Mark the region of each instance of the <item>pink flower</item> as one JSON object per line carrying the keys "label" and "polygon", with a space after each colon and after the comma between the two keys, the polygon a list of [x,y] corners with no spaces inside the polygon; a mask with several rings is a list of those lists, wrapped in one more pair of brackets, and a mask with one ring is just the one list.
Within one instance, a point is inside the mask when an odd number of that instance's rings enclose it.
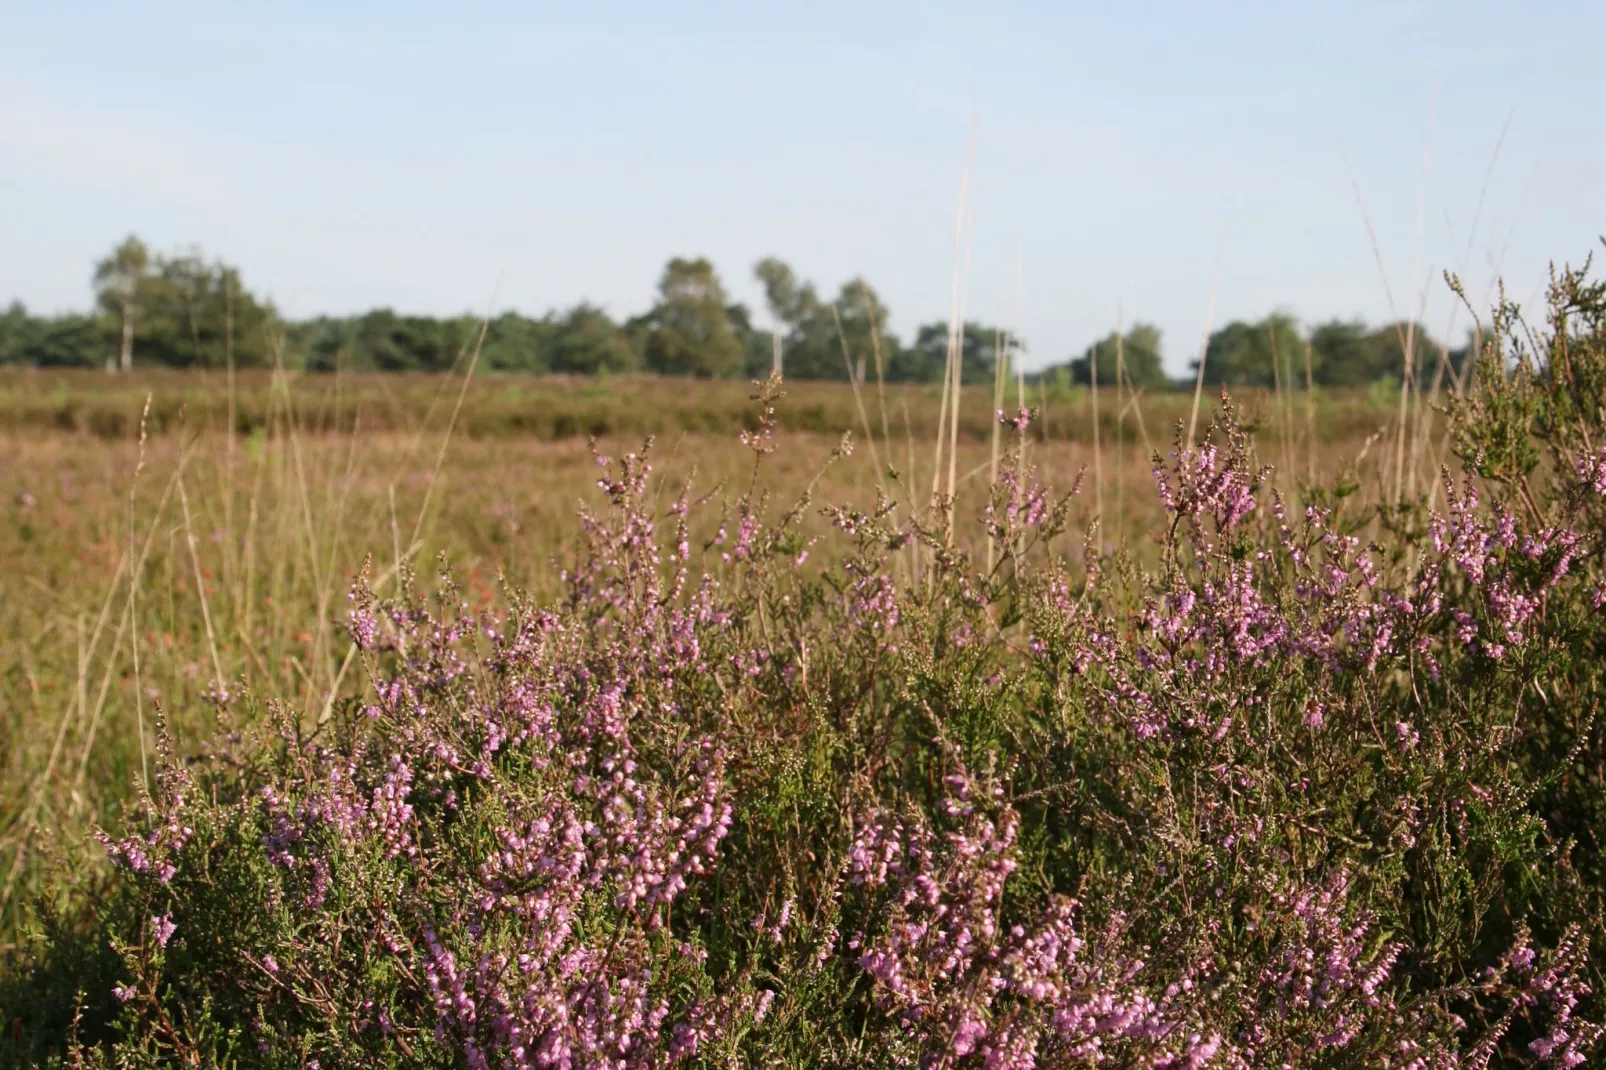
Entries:
{"label": "pink flower", "polygon": [[170,914],[150,917],[153,934],[159,946],[165,948],[168,942],[176,930],[176,926]]}

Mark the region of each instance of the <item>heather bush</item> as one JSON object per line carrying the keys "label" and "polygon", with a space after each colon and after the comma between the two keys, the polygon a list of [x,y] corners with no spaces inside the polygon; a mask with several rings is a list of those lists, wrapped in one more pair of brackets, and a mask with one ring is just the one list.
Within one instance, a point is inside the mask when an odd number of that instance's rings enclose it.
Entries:
{"label": "heather bush", "polygon": [[1072,526],[1080,501],[1051,493],[1031,464],[1031,413],[997,414],[1016,437],[980,523],[950,520],[944,501],[918,509],[894,472],[874,505],[771,503],[760,489],[777,422],[775,383],[760,391],[752,483],[732,500],[712,542],[693,547],[687,517],[721,502],[684,489],[664,504],[646,450],[599,465],[600,508],[580,515],[582,542],[556,601],[511,596],[505,613],[472,607],[443,570],[381,597],[359,576],[345,620],[369,684],[325,718],[218,693],[219,738],[189,761],[164,744],[154,790],[103,843],[113,872],[92,894],[45,900],[5,988],[11,1057],[86,1065],[637,1067],[680,1065],[1570,1067],[1600,1056],[1606,767],[1595,717],[1606,663],[1606,288],[1570,271],[1554,280],[1548,326],[1532,329],[1504,305],[1487,335],[1476,386],[1452,411],[1457,463],[1432,501],[1366,511],[1338,488],[1307,487],[1297,502],[1275,493],[1228,398],[1204,439],[1157,459],[1157,567]]}

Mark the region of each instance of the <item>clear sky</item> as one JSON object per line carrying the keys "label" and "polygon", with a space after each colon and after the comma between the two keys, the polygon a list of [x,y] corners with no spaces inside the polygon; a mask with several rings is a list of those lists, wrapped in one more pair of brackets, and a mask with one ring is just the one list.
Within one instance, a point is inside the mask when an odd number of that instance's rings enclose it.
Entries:
{"label": "clear sky", "polygon": [[[1437,275],[1455,267],[1482,298],[1497,267],[1517,300],[1533,298],[1551,260],[1580,260],[1606,231],[1606,3],[972,3],[720,4],[124,3],[0,0],[0,295],[44,312],[88,306],[91,262],[131,230],[161,250],[196,244],[242,268],[247,283],[293,317],[384,307],[447,314],[495,305],[536,313],[590,298],[622,316],[645,309],[668,256],[709,255],[734,296],[763,308],[750,266],[774,253],[829,291],[860,272],[883,294],[899,332],[948,315],[959,185],[974,119],[973,234],[966,310],[972,317],[1021,326],[1034,365],[1063,359],[1126,316],[1158,323],[1173,372],[1195,355],[1220,262],[1216,323],[1284,308],[1309,322],[1339,315],[1381,321],[1425,291],[1427,323],[1442,335],[1453,304]],[[1377,236],[1381,273],[1355,193],[1357,184]]]}

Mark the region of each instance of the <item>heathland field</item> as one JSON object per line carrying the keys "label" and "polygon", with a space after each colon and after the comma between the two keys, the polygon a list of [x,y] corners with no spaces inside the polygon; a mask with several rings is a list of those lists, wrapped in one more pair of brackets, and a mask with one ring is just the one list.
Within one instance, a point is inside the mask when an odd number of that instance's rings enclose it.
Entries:
{"label": "heathland field", "polygon": [[[179,737],[197,745],[211,723],[203,692],[244,679],[253,692],[311,711],[361,687],[341,625],[349,586],[366,563],[381,578],[405,561],[427,575],[444,559],[475,605],[499,605],[505,586],[551,596],[577,548],[577,509],[600,502],[593,452],[618,458],[652,438],[653,494],[662,502],[686,487],[711,504],[698,514],[697,545],[710,541],[752,479],[752,454],[737,437],[760,418],[752,384],[634,378],[607,381],[515,378],[463,381],[441,376],[241,376],[231,396],[225,376],[162,372],[125,377],[39,370],[0,377],[0,639],[5,651],[0,685],[8,926],[19,883],[34,872],[25,838],[33,825],[79,829],[117,813],[140,767],[140,691],[148,730],[158,703]],[[779,511],[812,485],[815,503],[873,506],[879,484],[896,498],[930,499],[940,387],[863,387],[863,421],[848,383],[786,384],[776,448],[759,479]],[[1101,540],[1144,559],[1163,516],[1151,468],[1192,413],[1190,394],[1101,397],[1097,446],[1090,391],[1027,398],[1041,416],[1028,435],[1028,460],[1054,488],[1082,487],[1071,514],[1080,528],[1102,510]],[[1285,490],[1348,473],[1362,497],[1381,494],[1393,409],[1358,392],[1310,399],[1251,394],[1238,400],[1259,431],[1260,456]],[[958,419],[956,540],[974,549],[986,541],[980,518],[995,454],[990,390],[967,389]],[[1430,457],[1417,456],[1421,488],[1432,487]],[[845,433],[853,454],[831,463]],[[817,534],[826,522],[812,515],[803,522]]]}
{"label": "heathland field", "polygon": [[[686,488],[709,505],[697,513],[697,545],[711,541],[751,482],[753,455],[738,439],[762,414],[752,384],[654,379],[461,378],[417,375],[240,375],[232,391],[225,375],[34,370],[0,376],[0,616],[3,783],[4,929],[37,867],[29,839],[36,827],[81,832],[113,817],[130,794],[158,707],[185,744],[198,747],[213,726],[204,693],[244,681],[253,694],[313,713],[363,685],[342,626],[349,587],[366,562],[375,577],[392,577],[400,561],[428,575],[444,560],[475,605],[499,605],[508,587],[550,597],[577,549],[579,507],[599,505],[595,451],[616,458],[652,440],[653,494],[662,503]],[[781,512],[811,485],[815,503],[873,506],[879,486],[900,499],[930,499],[941,387],[863,387],[858,402],[848,383],[786,384],[775,451],[765,461],[760,488]],[[1045,483],[1067,490],[1082,479],[1072,514],[1078,528],[1100,515],[1103,545],[1150,557],[1162,513],[1151,468],[1192,413],[1192,395],[1101,396],[1095,445],[1092,392],[1035,390],[1028,402],[1040,411],[1026,450]],[[1381,494],[1391,408],[1357,391],[1333,396],[1250,394],[1240,400],[1283,489],[1347,473],[1362,496]],[[995,456],[992,391],[967,388],[958,413],[956,540],[974,550],[986,542],[980,516]],[[852,437],[852,455],[832,461],[845,433]],[[1418,457],[1423,488],[1431,485],[1429,459]],[[810,515],[803,526],[817,536],[827,523]],[[997,448],[1009,464],[1012,448],[1002,430]]]}
{"label": "heathland field", "polygon": [[9,1057],[321,1065],[540,1065],[1079,1065],[1106,1051],[1122,1065],[1272,1065],[1329,1051],[1333,1065],[1482,1065],[1490,1055],[1568,1066],[1594,1046],[1591,948],[1601,949],[1599,632],[1602,336],[1560,317],[1530,353],[1492,348],[1464,399],[1316,389],[1221,395],[1017,385],[964,389],[956,415],[938,386],[743,383],[647,378],[11,371],[0,378],[0,988]]}

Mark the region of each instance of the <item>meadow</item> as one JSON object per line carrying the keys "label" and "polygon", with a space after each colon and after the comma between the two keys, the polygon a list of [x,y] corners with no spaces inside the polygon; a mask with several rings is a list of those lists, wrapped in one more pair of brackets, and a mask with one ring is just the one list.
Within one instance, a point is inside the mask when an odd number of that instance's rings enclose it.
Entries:
{"label": "meadow", "polygon": [[[1577,1065],[1594,1048],[1602,889],[1592,816],[1600,812],[1599,667],[1602,333],[1574,291],[1531,354],[1492,333],[1488,380],[1464,400],[1296,390],[1219,397],[1003,384],[962,390],[956,418],[941,387],[678,380],[674,379],[13,371],[0,376],[0,864],[6,1058],[210,1065],[1043,1065]],[[1556,353],[1583,377],[1557,385]]]}

